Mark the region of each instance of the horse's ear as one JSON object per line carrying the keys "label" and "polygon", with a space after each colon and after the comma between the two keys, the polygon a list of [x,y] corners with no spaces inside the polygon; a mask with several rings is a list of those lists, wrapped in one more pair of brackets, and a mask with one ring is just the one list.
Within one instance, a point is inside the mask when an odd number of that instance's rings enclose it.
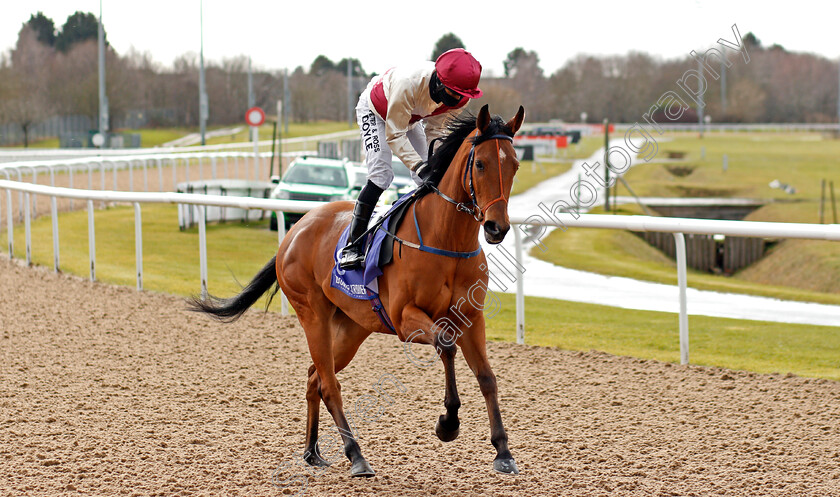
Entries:
{"label": "horse's ear", "polygon": [[489,107],[486,103],[480,110],[476,122],[476,127],[479,131],[479,133],[483,134],[487,128],[490,122],[490,118]]}
{"label": "horse's ear", "polygon": [[518,130],[519,130],[524,120],[524,113],[525,113],[524,109],[521,105],[516,115],[507,123],[507,127],[510,128],[514,135]]}

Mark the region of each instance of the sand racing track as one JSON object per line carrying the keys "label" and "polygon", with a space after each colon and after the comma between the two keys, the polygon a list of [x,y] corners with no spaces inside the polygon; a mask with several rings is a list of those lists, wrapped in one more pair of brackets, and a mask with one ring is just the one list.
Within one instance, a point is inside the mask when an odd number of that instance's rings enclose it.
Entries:
{"label": "sand racing track", "polygon": [[[307,484],[305,495],[463,496],[536,495],[840,495],[840,386],[837,382],[678,365],[606,355],[497,343],[487,345],[498,378],[502,411],[521,474],[513,477],[494,474],[486,410],[475,380],[459,354],[457,361],[462,407],[461,437],[444,445],[432,433],[436,418],[442,413],[443,377],[440,365],[423,370],[410,363],[394,337],[374,336],[364,344],[353,364],[339,375],[348,411],[362,395],[377,395],[372,387],[386,372],[399,380],[406,390],[388,387],[392,402],[378,396],[381,418],[368,423],[356,422],[362,450],[378,474],[371,480],[350,479],[347,460],[335,449],[327,455],[337,462],[322,475],[303,477],[305,469],[291,465],[302,449],[305,414],[304,387],[309,358],[302,332],[295,319],[252,311],[236,324],[223,327],[203,316],[189,314],[180,298],[89,282],[0,258],[0,352],[0,495],[291,495],[301,487],[277,488],[271,477]],[[332,424],[322,408],[322,434]]]}

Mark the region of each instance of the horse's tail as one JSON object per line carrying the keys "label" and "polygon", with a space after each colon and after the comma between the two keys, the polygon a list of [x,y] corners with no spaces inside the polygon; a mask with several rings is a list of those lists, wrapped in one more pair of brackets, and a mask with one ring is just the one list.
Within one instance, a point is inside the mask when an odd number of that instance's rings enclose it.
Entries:
{"label": "horse's tail", "polygon": [[269,296],[266,305],[266,310],[279,289],[276,274],[276,255],[267,263],[238,295],[227,299],[210,296],[205,300],[194,297],[188,300],[188,307],[190,311],[206,313],[223,322],[234,322],[263,295],[274,286],[274,290]]}

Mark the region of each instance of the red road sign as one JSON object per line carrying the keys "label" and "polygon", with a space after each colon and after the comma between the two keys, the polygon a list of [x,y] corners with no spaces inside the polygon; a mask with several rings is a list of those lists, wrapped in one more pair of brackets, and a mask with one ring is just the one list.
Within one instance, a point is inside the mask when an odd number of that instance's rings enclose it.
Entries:
{"label": "red road sign", "polygon": [[252,107],[246,111],[245,118],[247,124],[251,126],[258,126],[262,125],[265,121],[265,112],[261,108],[257,107]]}

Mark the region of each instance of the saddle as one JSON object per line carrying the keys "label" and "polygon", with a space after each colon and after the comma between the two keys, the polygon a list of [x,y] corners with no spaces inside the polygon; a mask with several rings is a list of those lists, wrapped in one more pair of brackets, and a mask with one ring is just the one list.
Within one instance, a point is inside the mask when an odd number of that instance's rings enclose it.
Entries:
{"label": "saddle", "polygon": [[364,235],[365,261],[363,268],[351,270],[343,270],[338,266],[337,261],[341,251],[346,244],[349,236],[349,226],[341,233],[334,252],[335,265],[332,272],[331,286],[340,290],[347,295],[356,299],[371,300],[378,295],[378,288],[377,279],[382,273],[382,268],[393,261],[395,235],[409,208],[419,197],[419,188],[398,199],[388,211],[373,222]]}

